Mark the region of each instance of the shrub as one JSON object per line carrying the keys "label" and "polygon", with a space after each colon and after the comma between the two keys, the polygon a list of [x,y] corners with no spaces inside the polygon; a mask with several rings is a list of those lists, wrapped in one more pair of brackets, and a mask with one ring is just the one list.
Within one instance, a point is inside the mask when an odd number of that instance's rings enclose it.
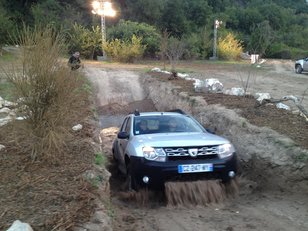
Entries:
{"label": "shrub", "polygon": [[110,56],[114,61],[125,62],[134,62],[134,61],[142,56],[145,50],[146,46],[142,45],[142,38],[136,37],[138,36],[133,35],[131,39],[131,41],[127,40],[123,40],[115,39],[109,42],[106,42],[104,46],[104,50],[107,54],[107,56]]}
{"label": "shrub", "polygon": [[287,59],[297,59],[305,57],[307,57],[307,55],[308,51],[298,48],[293,48],[289,47],[283,43],[277,43],[279,42],[272,44],[269,48],[266,53],[266,57],[270,58]]}
{"label": "shrub", "polygon": [[242,42],[236,39],[234,35],[232,33],[228,33],[226,37],[223,38],[219,38],[218,45],[218,56],[223,59],[228,60],[232,60],[239,59],[241,54],[243,50],[242,46]]}
{"label": "shrub", "polygon": [[113,40],[117,39],[127,41],[127,40],[131,40],[132,36],[134,35],[139,38],[143,38],[141,40],[141,44],[146,47],[144,53],[147,56],[153,56],[159,51],[160,41],[160,35],[156,28],[152,26],[145,23],[140,23],[129,21],[120,20],[118,24],[117,25],[110,28],[108,28],[107,33],[108,31],[108,35],[107,37],[111,39],[109,40]]}
{"label": "shrub", "polygon": [[72,53],[76,51],[79,51],[82,55],[83,57],[88,58],[94,59],[97,54],[101,54],[102,52],[102,36],[100,27],[91,27],[91,29],[88,29],[80,25],[76,24],[75,23],[70,33],[69,42],[70,46],[69,47],[69,52]]}
{"label": "shrub", "polygon": [[20,105],[23,114],[27,119],[21,122],[16,121],[13,133],[16,144],[20,149],[22,153],[30,153],[31,159],[44,159],[50,161],[57,161],[60,156],[64,156],[65,151],[65,147],[70,138],[69,133],[73,121],[78,118],[78,108],[82,103],[86,96],[82,91],[78,90],[82,85],[82,79],[74,75],[64,63],[60,61],[61,53],[65,47],[64,38],[61,34],[56,34],[50,27],[42,28],[37,27],[32,31],[28,28],[24,28],[18,38],[22,50],[20,59],[22,69],[18,66],[12,70],[7,72],[7,76],[9,80],[14,86],[14,94],[16,99],[20,99]]}

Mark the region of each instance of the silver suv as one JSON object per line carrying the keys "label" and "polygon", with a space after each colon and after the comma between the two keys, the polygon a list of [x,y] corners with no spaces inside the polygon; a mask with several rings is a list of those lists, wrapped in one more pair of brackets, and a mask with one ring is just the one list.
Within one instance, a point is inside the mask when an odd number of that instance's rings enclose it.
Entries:
{"label": "silver suv", "polygon": [[127,115],[113,144],[112,150],[114,159],[117,163],[120,171],[127,176],[128,181],[130,188],[137,190],[141,187],[147,186],[154,189],[163,189],[165,181],[183,180],[186,181],[204,179],[221,179],[224,183],[236,176],[237,168],[236,154],[233,145],[226,139],[209,132],[200,125],[195,119],[181,111],[171,112],[147,112],[141,113],[137,112]]}
{"label": "silver suv", "polygon": [[305,58],[301,59],[300,59],[295,62],[295,72],[299,74],[300,74],[304,71],[308,71],[308,57]]}

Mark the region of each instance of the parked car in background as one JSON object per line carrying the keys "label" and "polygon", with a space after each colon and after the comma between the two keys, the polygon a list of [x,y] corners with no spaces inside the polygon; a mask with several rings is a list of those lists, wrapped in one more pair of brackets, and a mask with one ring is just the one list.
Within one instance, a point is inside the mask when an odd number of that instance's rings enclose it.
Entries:
{"label": "parked car in background", "polygon": [[307,72],[306,71],[308,72],[308,57],[305,58],[301,59],[300,59],[295,62],[295,72],[299,74],[301,74],[303,71]]}
{"label": "parked car in background", "polygon": [[147,112],[141,113],[137,112],[127,115],[113,144],[112,150],[114,158],[118,165],[120,171],[124,174],[126,174],[130,188],[137,190],[141,187],[147,186],[154,189],[163,189],[165,181],[188,181],[204,179],[219,179],[226,183],[234,178],[237,172],[236,152],[233,146],[228,140],[224,138],[209,132],[198,122],[192,117],[180,111],[176,112]]}

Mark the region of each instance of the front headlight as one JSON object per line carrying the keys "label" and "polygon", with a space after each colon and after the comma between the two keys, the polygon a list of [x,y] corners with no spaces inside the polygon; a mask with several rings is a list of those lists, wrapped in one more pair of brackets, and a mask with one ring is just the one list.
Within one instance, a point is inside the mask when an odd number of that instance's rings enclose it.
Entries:
{"label": "front headlight", "polygon": [[228,144],[219,145],[218,148],[218,154],[221,159],[224,158],[231,156],[235,151],[235,150],[232,144],[228,143]]}
{"label": "front headlight", "polygon": [[145,159],[153,161],[164,162],[166,161],[166,154],[162,148],[145,147],[143,147],[142,152],[143,150],[143,154],[145,158]]}

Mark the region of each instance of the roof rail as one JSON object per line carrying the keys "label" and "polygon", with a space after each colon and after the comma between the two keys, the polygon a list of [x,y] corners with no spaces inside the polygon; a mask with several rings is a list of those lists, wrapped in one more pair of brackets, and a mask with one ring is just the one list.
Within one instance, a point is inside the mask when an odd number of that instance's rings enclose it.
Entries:
{"label": "roof rail", "polygon": [[174,112],[185,115],[187,114],[182,110],[180,109],[173,109],[168,111],[169,112]]}

